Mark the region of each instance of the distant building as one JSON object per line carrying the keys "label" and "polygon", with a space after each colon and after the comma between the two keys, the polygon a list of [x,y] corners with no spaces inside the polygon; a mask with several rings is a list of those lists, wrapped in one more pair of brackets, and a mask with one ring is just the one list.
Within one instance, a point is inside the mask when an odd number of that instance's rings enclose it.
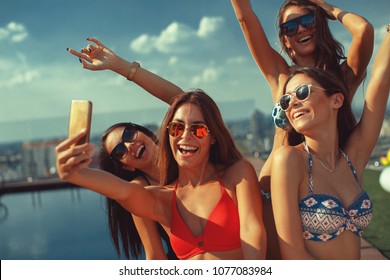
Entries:
{"label": "distant building", "polygon": [[21,143],[13,143],[11,144],[7,144],[1,145],[0,152],[0,184],[7,181],[14,181],[20,179],[21,169],[22,154],[21,153]]}
{"label": "distant building", "polygon": [[45,141],[39,141],[24,143],[22,147],[22,178],[26,178],[28,180],[34,180],[38,179],[47,178],[57,177],[56,170],[56,159],[55,148],[59,143],[59,141],[51,140],[47,140]]}

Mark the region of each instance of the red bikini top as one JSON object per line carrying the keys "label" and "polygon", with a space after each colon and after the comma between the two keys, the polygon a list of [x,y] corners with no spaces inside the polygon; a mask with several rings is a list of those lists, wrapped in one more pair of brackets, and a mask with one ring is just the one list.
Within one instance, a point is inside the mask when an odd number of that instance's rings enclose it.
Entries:
{"label": "red bikini top", "polygon": [[219,201],[211,213],[206,224],[203,234],[199,236],[194,236],[181,217],[178,211],[176,203],[177,198],[176,194],[177,182],[174,191],[174,195],[172,201],[172,222],[170,234],[170,242],[175,252],[179,259],[187,259],[198,254],[213,251],[226,251],[241,248],[240,227],[238,209],[234,202],[227,192],[220,178],[218,178],[221,186],[222,194]]}

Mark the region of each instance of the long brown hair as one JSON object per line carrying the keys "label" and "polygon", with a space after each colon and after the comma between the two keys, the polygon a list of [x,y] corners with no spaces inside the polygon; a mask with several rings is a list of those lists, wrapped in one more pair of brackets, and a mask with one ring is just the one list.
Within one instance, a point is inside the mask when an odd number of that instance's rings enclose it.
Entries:
{"label": "long brown hair", "polygon": [[341,43],[340,43],[333,37],[328,24],[328,17],[325,11],[316,5],[306,0],[286,0],[282,5],[279,10],[277,18],[279,39],[283,50],[295,64],[297,63],[293,55],[292,50],[287,48],[284,42],[282,33],[279,27],[282,22],[283,16],[288,7],[293,6],[298,6],[303,8],[310,12],[314,13],[316,24],[316,30],[315,34],[316,42],[316,50],[314,54],[315,60],[315,67],[326,70],[336,71],[341,75],[340,62],[346,58],[344,54],[344,49]]}
{"label": "long brown hair", "polygon": [[[116,201],[106,197],[107,216],[110,235],[119,258],[122,251],[127,259],[135,258],[138,259],[142,256],[143,250],[142,242],[134,223],[132,215]],[[98,157],[98,161],[101,169],[106,171],[126,181],[131,181],[138,177],[142,177],[147,181],[145,173],[137,169],[133,171],[124,168],[123,164],[118,160],[110,158],[110,155],[107,150],[105,143],[109,134],[117,128],[126,127],[129,123],[122,122],[112,125],[104,132],[100,140],[100,152]],[[169,259],[177,259],[170,244],[169,237],[158,223],[158,230],[162,239],[164,240],[168,248],[167,255]],[[147,136],[152,139],[154,143],[158,144],[158,139],[156,135],[147,128],[143,126],[135,124],[131,124],[139,131],[143,133]]]}
{"label": "long brown hair", "polygon": [[[352,111],[351,105],[348,98],[349,94],[348,89],[343,79],[336,75],[332,72],[312,67],[304,67],[302,68],[298,68],[293,71],[288,78],[284,86],[283,91],[285,94],[287,85],[294,76],[298,74],[303,74],[308,76],[315,80],[325,90],[325,94],[328,96],[338,93],[342,93],[344,97],[344,101],[343,104],[338,111],[337,124],[339,147],[343,149],[350,135],[357,125],[355,117]],[[287,136],[289,145],[294,146],[304,141],[304,136],[295,131],[290,125]]]}
{"label": "long brown hair", "polygon": [[205,124],[209,127],[210,133],[215,139],[215,143],[211,145],[209,159],[210,162],[214,164],[218,164],[226,167],[240,159],[242,159],[242,155],[236,146],[232,137],[229,131],[225,125],[217,105],[204,91],[198,89],[184,93],[176,97],[167,112],[162,123],[160,130],[160,142],[158,154],[158,163],[160,170],[160,184],[165,185],[173,182],[178,176],[178,165],[173,156],[169,141],[169,135],[166,128],[173,118],[178,108],[187,103],[191,103],[199,107],[205,120]]}

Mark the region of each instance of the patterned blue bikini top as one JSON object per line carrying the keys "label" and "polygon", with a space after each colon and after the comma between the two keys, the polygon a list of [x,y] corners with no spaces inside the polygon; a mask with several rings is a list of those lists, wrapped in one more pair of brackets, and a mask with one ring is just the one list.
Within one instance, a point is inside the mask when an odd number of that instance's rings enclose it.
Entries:
{"label": "patterned blue bikini top", "polygon": [[361,236],[363,232],[371,222],[373,209],[371,201],[366,191],[363,190],[353,166],[347,155],[343,151],[339,150],[346,160],[353,174],[356,181],[359,185],[362,191],[355,199],[348,209],[345,209],[341,201],[336,197],[326,194],[315,194],[313,191],[312,166],[313,163],[312,156],[305,142],[304,144],[309,156],[309,167],[310,171],[309,186],[309,192],[308,196],[299,201],[299,206],[303,231],[303,237],[305,240],[320,241],[328,241],[333,239],[340,235],[345,230],[349,230],[359,236]]}

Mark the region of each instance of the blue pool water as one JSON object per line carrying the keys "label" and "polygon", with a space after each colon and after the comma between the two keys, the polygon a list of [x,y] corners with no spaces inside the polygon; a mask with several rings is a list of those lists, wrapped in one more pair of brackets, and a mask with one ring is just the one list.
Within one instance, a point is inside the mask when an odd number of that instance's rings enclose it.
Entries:
{"label": "blue pool water", "polygon": [[88,190],[79,188],[69,188],[52,190],[6,194],[0,197],[0,260],[32,260],[36,259],[43,260],[105,260],[118,259],[110,238],[107,223],[105,208],[105,199],[100,195]]}

